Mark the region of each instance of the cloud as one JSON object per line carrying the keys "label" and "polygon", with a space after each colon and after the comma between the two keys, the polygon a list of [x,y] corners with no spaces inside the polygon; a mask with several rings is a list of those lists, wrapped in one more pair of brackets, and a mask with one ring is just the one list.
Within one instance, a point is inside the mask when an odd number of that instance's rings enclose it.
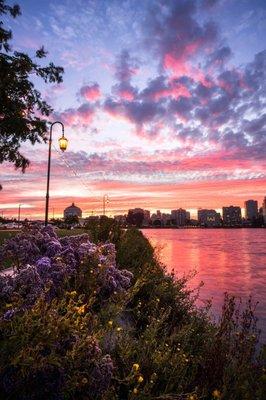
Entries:
{"label": "cloud", "polygon": [[112,89],[113,93],[122,99],[129,101],[133,100],[137,94],[137,90],[132,86],[131,81],[132,77],[137,74],[139,67],[139,61],[135,58],[131,57],[128,50],[124,49],[119,55],[116,60],[115,67],[115,78],[117,79],[118,83],[113,86]]}
{"label": "cloud", "polygon": [[100,87],[98,83],[92,83],[83,86],[80,88],[79,95],[83,98],[88,101],[94,101],[98,100],[101,96],[101,94]]}
{"label": "cloud", "polygon": [[96,111],[95,112],[95,107],[89,103],[85,103],[76,108],[71,108],[67,109],[61,113],[59,114],[59,118],[66,124],[72,126],[79,126],[86,127],[91,124]]}
{"label": "cloud", "polygon": [[147,49],[152,50],[156,57],[160,58],[160,63],[163,68],[171,71],[176,77],[184,75],[194,76],[199,73],[198,68],[192,67],[190,62],[192,58],[200,52],[207,52],[214,44],[218,38],[217,28],[214,23],[208,21],[201,24],[197,21],[196,16],[198,5],[197,1],[187,0],[181,0],[179,1],[168,1],[170,2],[159,1],[155,4],[153,4],[147,16],[143,27],[145,44]]}

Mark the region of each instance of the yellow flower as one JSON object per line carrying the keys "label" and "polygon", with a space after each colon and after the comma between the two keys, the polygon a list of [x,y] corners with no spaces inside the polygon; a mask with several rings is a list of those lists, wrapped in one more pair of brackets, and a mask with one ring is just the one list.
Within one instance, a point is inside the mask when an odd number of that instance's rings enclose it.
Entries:
{"label": "yellow flower", "polygon": [[212,394],[215,399],[220,399],[221,397],[221,392],[219,390],[215,389]]}
{"label": "yellow flower", "polygon": [[109,320],[108,323],[109,326],[112,326],[113,325],[113,321],[111,320]]}
{"label": "yellow flower", "polygon": [[83,305],[81,306],[76,308],[76,310],[79,315],[84,314],[85,310],[85,305]]}
{"label": "yellow flower", "polygon": [[136,388],[134,388],[133,391],[134,394],[137,394],[138,393],[138,389]]}
{"label": "yellow flower", "polygon": [[138,383],[142,383],[144,380],[143,376],[141,374],[138,378]]}
{"label": "yellow flower", "polygon": [[135,365],[134,363],[132,367],[133,371],[137,372],[138,371],[140,367],[139,368],[139,364],[135,363]]}
{"label": "yellow flower", "polygon": [[70,296],[73,297],[77,295],[77,292],[76,291],[72,291],[71,293],[70,291]]}
{"label": "yellow flower", "polygon": [[197,400],[198,398],[196,394],[193,394],[189,396],[188,399],[189,400]]}
{"label": "yellow flower", "polygon": [[118,327],[116,328],[117,332],[123,331],[122,330],[122,328],[120,327]]}

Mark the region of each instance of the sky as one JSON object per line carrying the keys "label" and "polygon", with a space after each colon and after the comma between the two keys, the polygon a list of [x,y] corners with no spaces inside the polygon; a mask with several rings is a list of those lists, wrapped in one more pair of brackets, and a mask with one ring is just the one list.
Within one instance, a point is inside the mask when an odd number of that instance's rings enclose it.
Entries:
{"label": "sky", "polygon": [[[14,20],[4,18],[4,22],[13,30],[13,49],[33,55],[43,44],[48,53],[47,60],[64,67],[63,83],[59,85],[46,85],[35,79],[34,83],[54,110],[51,121],[63,121],[69,143],[67,151],[63,155],[58,148],[58,139],[61,134],[59,125],[54,127],[53,138],[50,197],[50,216],[61,217],[64,209],[73,202],[82,208],[84,216],[102,212],[102,198],[107,193],[110,200],[107,207],[108,215],[123,214],[130,208],[141,207],[152,211],[159,209],[167,211],[181,207],[191,211],[193,217],[198,208],[220,209],[228,205],[244,206],[245,199],[256,199],[261,204],[266,192],[266,109],[265,105],[266,41],[266,2],[261,0],[101,0],[24,0],[19,2],[23,14]],[[8,163],[0,165],[0,180],[3,186],[1,193],[0,210],[6,216],[17,216],[18,204],[21,204],[21,218],[44,218],[48,145],[43,143],[35,146],[25,143],[21,150],[32,162],[24,175]]]}

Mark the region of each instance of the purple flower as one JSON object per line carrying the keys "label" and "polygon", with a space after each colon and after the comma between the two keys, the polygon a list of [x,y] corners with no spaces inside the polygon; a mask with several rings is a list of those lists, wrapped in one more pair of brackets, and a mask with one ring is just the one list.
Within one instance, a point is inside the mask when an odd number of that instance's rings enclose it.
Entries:
{"label": "purple flower", "polygon": [[95,255],[95,254],[97,250],[97,246],[89,242],[85,243],[83,243],[79,246],[77,251],[81,259],[82,258],[89,258]]}
{"label": "purple flower", "polygon": [[43,291],[42,281],[38,272],[35,266],[28,266],[21,270],[14,276],[13,283],[14,292],[18,293],[24,300],[26,305],[30,305],[33,304]]}
{"label": "purple flower", "polygon": [[3,316],[3,319],[7,321],[11,319],[12,319],[13,315],[14,317],[15,311],[14,309],[9,309],[11,310],[6,311]]}
{"label": "purple flower", "polygon": [[49,257],[53,257],[57,255],[62,249],[62,245],[61,244],[57,239],[52,239],[54,240],[50,240],[47,242],[47,246],[46,255]]}
{"label": "purple flower", "polygon": [[110,384],[112,378],[114,366],[111,358],[110,355],[105,355],[100,361],[96,363],[95,367],[93,369],[90,378],[91,376],[92,383],[88,386],[90,386],[90,391],[96,395],[94,396],[102,396],[103,394],[108,388]]}

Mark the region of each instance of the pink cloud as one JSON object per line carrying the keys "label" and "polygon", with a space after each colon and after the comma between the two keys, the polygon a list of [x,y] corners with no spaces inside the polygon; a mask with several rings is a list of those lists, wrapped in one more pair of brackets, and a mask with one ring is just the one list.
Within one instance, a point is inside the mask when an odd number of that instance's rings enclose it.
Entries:
{"label": "pink cloud", "polygon": [[87,103],[86,105],[85,103],[76,109],[72,108],[66,110],[60,114],[60,118],[67,124],[73,126],[82,125],[80,126],[89,125],[92,123],[94,115],[95,115],[95,111],[94,107]]}
{"label": "pink cloud", "polygon": [[80,94],[85,100],[89,101],[93,101],[97,100],[101,97],[101,93],[99,85],[96,83],[92,83],[94,84],[83,86],[80,90]]}

